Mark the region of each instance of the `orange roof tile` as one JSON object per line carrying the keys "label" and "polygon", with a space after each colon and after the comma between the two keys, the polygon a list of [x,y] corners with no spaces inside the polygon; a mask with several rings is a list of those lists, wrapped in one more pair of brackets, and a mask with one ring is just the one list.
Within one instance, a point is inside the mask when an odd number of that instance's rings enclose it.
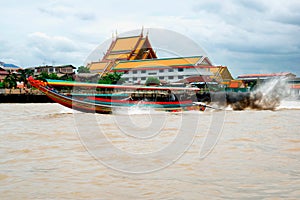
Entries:
{"label": "orange roof tile", "polygon": [[121,61],[114,66],[113,69],[117,69],[115,70],[122,69],[143,68],[161,67],[180,66],[192,66],[196,64],[202,57],[203,56],[196,56],[194,57],[172,58],[164,59],[160,59],[142,60],[122,61]]}
{"label": "orange roof tile", "polygon": [[93,62],[88,65],[89,69],[93,71],[94,70],[104,70],[109,63],[107,62]]}
{"label": "orange roof tile", "polygon": [[229,84],[229,88],[244,88],[245,87],[243,83],[243,81],[239,80],[231,80]]}
{"label": "orange roof tile", "polygon": [[239,83],[237,82],[230,82],[229,87],[230,88],[239,88]]}
{"label": "orange roof tile", "polygon": [[130,37],[118,38],[117,39],[111,51],[113,52],[114,51],[119,51],[130,50],[134,50],[134,48],[135,48],[137,44],[140,39],[140,36],[132,36],[134,37]]}

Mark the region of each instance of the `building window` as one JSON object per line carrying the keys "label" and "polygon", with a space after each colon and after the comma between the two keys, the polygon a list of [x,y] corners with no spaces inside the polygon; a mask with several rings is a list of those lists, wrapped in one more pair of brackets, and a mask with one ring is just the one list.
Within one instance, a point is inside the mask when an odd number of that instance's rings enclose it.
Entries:
{"label": "building window", "polygon": [[172,76],[168,76],[168,79],[173,79],[175,77]]}
{"label": "building window", "polygon": [[137,71],[135,70],[132,71],[133,74],[137,74]]}
{"label": "building window", "polygon": [[148,75],[157,75],[157,73],[155,72],[149,72]]}
{"label": "building window", "polygon": [[141,73],[146,73],[146,70],[142,70]]}
{"label": "building window", "polygon": [[146,77],[141,77],[141,80],[146,80]]}
{"label": "building window", "polygon": [[136,81],[138,79],[135,77],[134,76],[133,81]]}
{"label": "building window", "polygon": [[159,79],[162,80],[164,79],[164,76],[159,76]]}
{"label": "building window", "polygon": [[180,80],[183,79],[183,76],[178,76],[179,81]]}
{"label": "building window", "polygon": [[162,73],[165,71],[162,69],[160,69],[159,72]]}
{"label": "building window", "polygon": [[172,69],[168,69],[168,72],[173,72],[175,70]]}
{"label": "building window", "polygon": [[184,70],[184,68],[178,68],[178,72],[183,72]]}

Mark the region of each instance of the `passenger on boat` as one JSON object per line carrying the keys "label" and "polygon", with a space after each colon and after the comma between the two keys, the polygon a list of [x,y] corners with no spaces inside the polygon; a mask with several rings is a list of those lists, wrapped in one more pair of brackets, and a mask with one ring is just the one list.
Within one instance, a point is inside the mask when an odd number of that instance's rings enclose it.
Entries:
{"label": "passenger on boat", "polygon": [[175,101],[176,100],[176,96],[170,91],[172,90],[168,90],[168,101]]}

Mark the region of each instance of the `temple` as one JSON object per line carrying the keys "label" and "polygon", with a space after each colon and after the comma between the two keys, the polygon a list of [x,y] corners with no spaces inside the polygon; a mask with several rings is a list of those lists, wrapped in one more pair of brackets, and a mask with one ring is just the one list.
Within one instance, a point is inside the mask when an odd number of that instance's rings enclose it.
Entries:
{"label": "temple", "polygon": [[103,73],[111,71],[113,66],[119,62],[119,61],[138,60],[153,59],[157,58],[156,54],[153,49],[148,38],[148,36],[144,37],[142,32],[139,36],[123,37],[117,37],[112,42],[106,53],[103,57],[101,61],[89,63],[87,66],[91,72],[98,73]]}
{"label": "temple", "polygon": [[[122,77],[125,81],[125,83],[136,84],[144,84],[148,77],[155,76],[162,82],[171,83],[182,82],[182,80],[189,80],[188,77],[205,76],[215,78],[216,73],[222,71],[222,74],[226,74],[228,71],[227,67],[218,68],[214,67],[208,57],[200,55],[184,57],[164,58],[157,58],[157,56],[151,45],[148,35],[144,37],[142,32],[140,35],[128,37],[117,37],[113,39],[107,51],[101,60],[97,62],[92,62],[87,65],[91,72],[92,73],[97,73],[101,75],[114,71],[124,73]],[[232,78],[229,72],[228,79],[232,79]],[[217,72],[213,71],[216,68]]]}

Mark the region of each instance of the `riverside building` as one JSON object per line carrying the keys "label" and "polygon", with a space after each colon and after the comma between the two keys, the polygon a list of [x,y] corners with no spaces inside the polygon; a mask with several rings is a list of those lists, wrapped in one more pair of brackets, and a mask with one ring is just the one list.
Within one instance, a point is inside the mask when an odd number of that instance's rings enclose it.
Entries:
{"label": "riverside building", "polygon": [[204,76],[214,76],[214,73],[210,71],[210,67],[214,67],[208,57],[200,55],[184,57],[162,58],[158,58],[149,41],[148,35],[144,37],[142,32],[140,35],[128,37],[117,37],[113,39],[107,51],[101,60],[96,62],[92,62],[87,65],[91,72],[92,73],[98,73],[101,75],[115,71],[124,73],[122,77],[125,81],[125,83],[134,84],[144,84],[148,77],[157,77],[161,82],[170,83],[174,83],[189,78],[187,77]]}

